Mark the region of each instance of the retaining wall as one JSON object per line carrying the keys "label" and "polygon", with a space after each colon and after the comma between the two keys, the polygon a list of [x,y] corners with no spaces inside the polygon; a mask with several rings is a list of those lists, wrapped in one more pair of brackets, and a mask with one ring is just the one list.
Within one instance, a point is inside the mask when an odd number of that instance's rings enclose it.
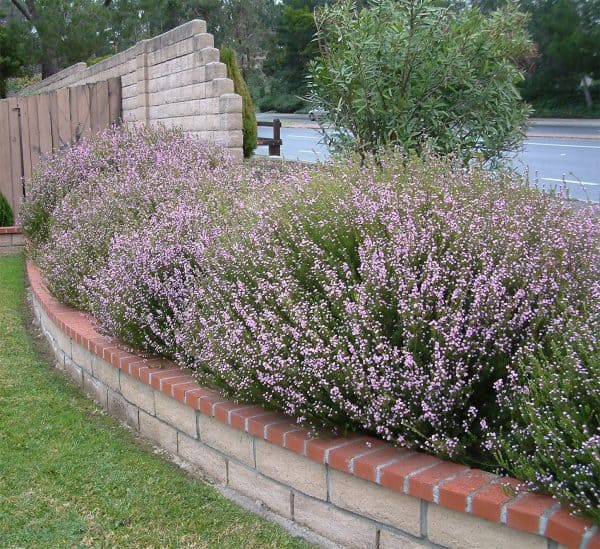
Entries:
{"label": "retaining wall", "polygon": [[0,255],[18,253],[24,248],[24,237],[20,228],[21,227],[0,227]]}
{"label": "retaining wall", "polygon": [[84,314],[60,304],[48,294],[35,267],[30,262],[27,267],[36,317],[55,351],[58,368],[108,411],[189,464],[194,470],[255,500],[259,500],[276,513],[309,528],[346,548],[410,548],[423,547],[557,549],[564,546],[585,549],[600,549],[600,533],[588,521],[572,516],[550,497],[515,491],[518,482],[407,450],[394,448],[380,440],[362,436],[350,438],[312,438],[290,418],[255,406],[236,404],[197,384],[190,375],[164,360],[148,359],[124,351],[96,332]]}
{"label": "retaining wall", "polygon": [[138,122],[159,123],[169,127],[179,127],[203,140],[220,144],[230,149],[237,158],[242,158],[242,98],[234,92],[233,81],[228,79],[226,66],[220,62],[219,50],[215,48],[213,36],[206,31],[206,21],[193,20],[152,39],[142,41],[127,50],[89,67],[84,63],[79,63],[21,91],[21,96],[46,92],[62,88],[107,80],[114,77],[121,77],[123,121],[127,123]]}

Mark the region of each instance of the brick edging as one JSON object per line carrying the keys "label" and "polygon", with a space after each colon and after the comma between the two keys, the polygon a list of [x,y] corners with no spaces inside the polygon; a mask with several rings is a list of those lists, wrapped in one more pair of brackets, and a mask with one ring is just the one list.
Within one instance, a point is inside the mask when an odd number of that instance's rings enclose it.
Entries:
{"label": "brick edging", "polygon": [[0,227],[0,234],[22,234],[22,232],[21,227],[17,226],[10,226],[8,227]]}
{"label": "brick edging", "polygon": [[[572,516],[551,497],[515,490],[520,483],[516,479],[499,477],[483,471],[444,461],[429,455],[394,447],[381,440],[365,436],[355,436],[348,438],[311,438],[308,432],[297,425],[292,418],[251,405],[239,405],[220,396],[217,392],[199,386],[192,376],[168,360],[153,358],[147,359],[122,350],[96,331],[83,313],[61,304],[48,293],[35,266],[28,261],[27,272],[33,294],[50,320],[72,341],[122,372],[192,410],[248,436],[293,452],[325,467],[326,471],[334,470],[364,480],[392,491],[419,499],[422,505],[435,504],[435,508],[444,508],[505,525],[512,529],[537,535],[540,542],[547,537],[549,549],[556,542],[568,547],[583,549],[600,549],[600,532],[589,520]],[[421,513],[421,537],[427,543],[427,526]]]}
{"label": "brick edging", "polygon": [[24,237],[20,226],[12,226],[10,227],[0,227],[0,255],[18,253],[24,248]]}

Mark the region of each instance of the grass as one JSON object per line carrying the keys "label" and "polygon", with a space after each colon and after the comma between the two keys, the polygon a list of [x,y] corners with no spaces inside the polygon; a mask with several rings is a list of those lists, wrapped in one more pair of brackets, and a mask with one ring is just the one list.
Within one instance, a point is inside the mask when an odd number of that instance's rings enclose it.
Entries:
{"label": "grass", "polygon": [[23,259],[19,256],[0,257],[0,548],[33,547],[40,548],[79,547],[245,547],[307,547],[306,543],[291,536],[279,527],[239,507],[221,496],[210,486],[194,479],[141,444],[131,432],[122,427],[48,366],[48,360],[37,348],[29,329],[25,311]]}

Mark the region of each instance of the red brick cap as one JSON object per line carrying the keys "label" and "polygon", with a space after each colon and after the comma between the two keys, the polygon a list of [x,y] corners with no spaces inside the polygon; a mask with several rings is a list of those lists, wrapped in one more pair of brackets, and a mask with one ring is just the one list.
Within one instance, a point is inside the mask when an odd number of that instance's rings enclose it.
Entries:
{"label": "red brick cap", "polygon": [[22,234],[22,231],[20,227],[16,226],[10,226],[8,227],[0,227],[0,234]]}
{"label": "red brick cap", "polygon": [[534,533],[539,533],[540,529],[540,520],[543,514],[547,512],[556,502],[549,496],[527,493],[508,507],[507,516],[507,524],[512,527]]}
{"label": "red brick cap", "polygon": [[472,469],[466,474],[460,476],[454,480],[450,480],[442,484],[439,488],[438,504],[464,513],[467,509],[469,496],[474,492],[490,484],[495,478],[492,474],[482,471]]}
{"label": "red brick cap", "polygon": [[494,522],[500,522],[503,507],[509,502],[515,498],[517,494],[517,489],[522,483],[514,479],[506,478],[484,488],[472,496],[471,511],[473,514]]}
{"label": "red brick cap", "polygon": [[[31,287],[43,309],[52,321],[79,344],[125,372],[184,404],[200,411],[236,428],[341,471],[452,509],[469,513],[494,522],[506,522],[509,527],[546,536],[564,546],[576,548],[585,540],[585,549],[600,549],[600,535],[588,520],[573,516],[548,496],[518,492],[522,483],[512,478],[499,479],[493,475],[402,448],[396,448],[380,440],[367,437],[341,438],[313,438],[291,418],[250,405],[240,405],[223,398],[211,389],[198,386],[192,375],[183,371],[167,360],[142,357],[124,350],[96,332],[90,320],[80,312],[61,304],[48,293],[36,268],[28,261],[27,271]],[[14,228],[0,228],[0,233],[18,234],[21,230]]]}
{"label": "red brick cap", "polygon": [[[570,547],[578,546],[586,531],[592,527],[591,521],[582,519],[574,516],[565,509],[561,508],[556,510],[549,518],[544,534],[561,544]],[[596,547],[600,549],[600,535],[596,534],[595,539]],[[587,543],[587,549],[593,548],[592,539]]]}
{"label": "red brick cap", "polygon": [[447,462],[442,462],[434,467],[412,476],[408,480],[408,493],[413,496],[430,501],[440,500],[438,495],[435,499],[434,494],[435,490],[441,483],[445,481],[469,472],[469,468],[458,464]]}

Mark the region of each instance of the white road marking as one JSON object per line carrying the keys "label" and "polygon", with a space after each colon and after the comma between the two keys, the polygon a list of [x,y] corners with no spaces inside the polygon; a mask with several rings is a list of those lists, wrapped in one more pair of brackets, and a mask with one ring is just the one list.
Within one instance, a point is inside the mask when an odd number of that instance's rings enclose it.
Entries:
{"label": "white road marking", "polygon": [[299,139],[303,139],[314,140],[316,136],[312,136],[294,135],[291,134],[284,137]]}
{"label": "white road marking", "polygon": [[559,144],[555,144],[543,143],[537,142],[525,141],[525,144],[528,145],[544,146],[553,147],[579,148],[600,149],[600,146],[586,145],[577,145]]}
{"label": "white road marking", "polygon": [[600,183],[588,182],[584,181],[572,180],[567,180],[552,178],[539,178],[544,181],[559,182],[563,182],[573,184],[579,184],[585,186],[600,186]]}

